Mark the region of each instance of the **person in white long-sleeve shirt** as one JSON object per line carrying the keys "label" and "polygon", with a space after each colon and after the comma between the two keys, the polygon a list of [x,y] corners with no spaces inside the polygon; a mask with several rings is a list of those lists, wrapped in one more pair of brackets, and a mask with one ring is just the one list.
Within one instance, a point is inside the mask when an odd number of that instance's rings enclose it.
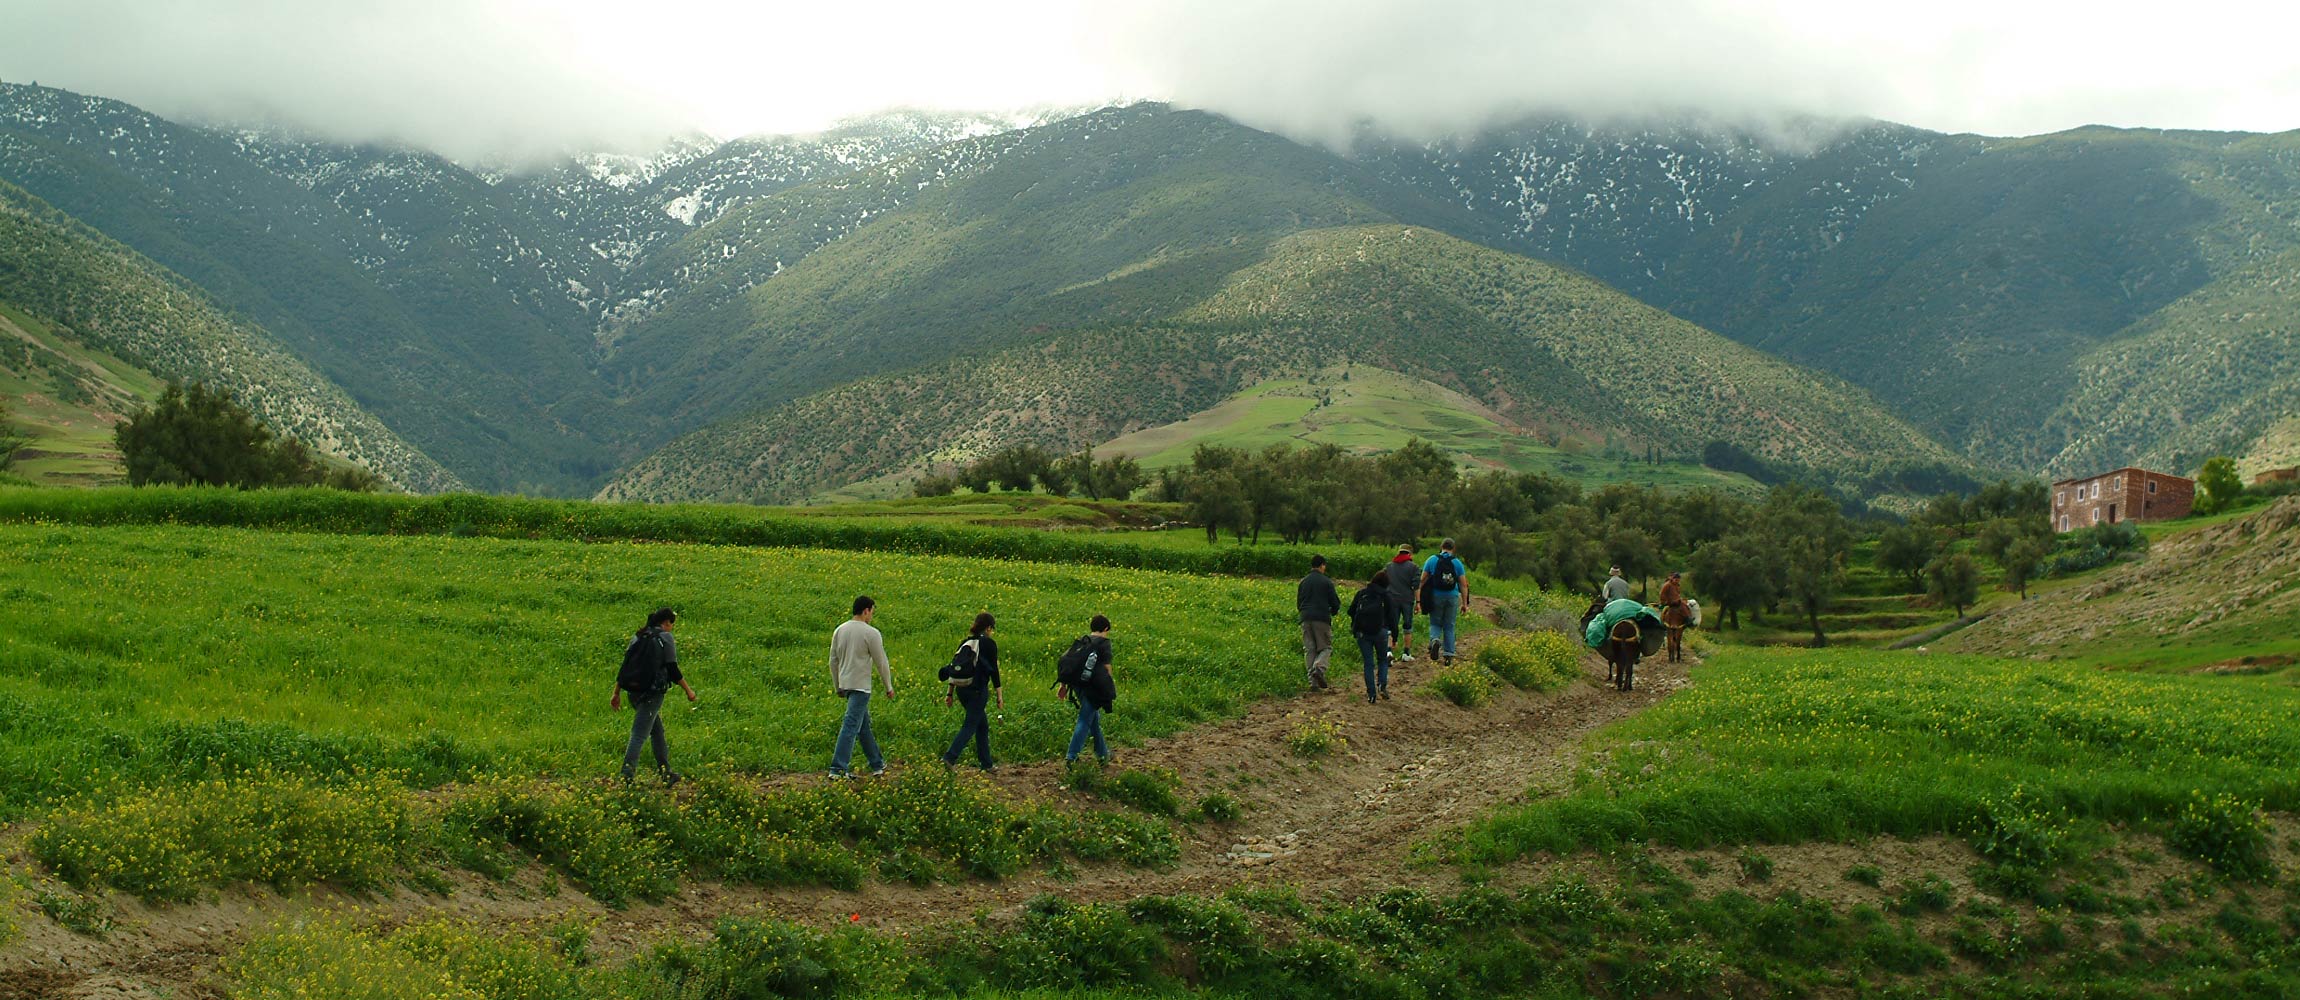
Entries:
{"label": "person in white long-sleeve shirt", "polygon": [[875,616],[875,602],[868,596],[855,598],[851,620],[838,626],[832,638],[829,661],[835,693],[847,701],[829,772],[831,778],[851,778],[850,766],[853,748],[859,739],[872,775],[884,775],[887,765],[872,731],[869,710],[874,672],[883,683],[886,697],[895,697],[892,669],[884,649],[882,634],[870,623]]}

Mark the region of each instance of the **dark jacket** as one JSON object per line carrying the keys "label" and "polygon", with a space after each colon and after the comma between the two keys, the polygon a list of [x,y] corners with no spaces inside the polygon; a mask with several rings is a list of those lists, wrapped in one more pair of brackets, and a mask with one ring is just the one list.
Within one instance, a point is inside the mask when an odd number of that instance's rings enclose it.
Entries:
{"label": "dark jacket", "polygon": [[1386,632],[1391,620],[1391,604],[1387,589],[1368,586],[1361,589],[1351,602],[1349,614],[1353,634],[1378,638]]}
{"label": "dark jacket", "polygon": [[1393,612],[1414,607],[1422,576],[1420,566],[1409,556],[1401,553],[1391,562],[1386,571],[1389,583],[1389,594]]}
{"label": "dark jacket", "polygon": [[1314,622],[1330,622],[1332,617],[1343,608],[1335,584],[1329,576],[1319,571],[1312,571],[1297,586],[1297,605],[1300,621],[1307,623]]}
{"label": "dark jacket", "polygon": [[951,665],[946,667],[947,675],[941,678],[955,685],[954,692],[961,701],[979,701],[987,699],[994,690],[1002,686],[1002,677],[999,671],[997,645],[992,637],[970,635],[966,641],[975,643],[976,650],[973,656],[965,655],[963,642]]}
{"label": "dark jacket", "polygon": [[1108,638],[1095,638],[1095,664],[1093,678],[1085,685],[1086,691],[1072,691],[1074,696],[1081,697],[1102,711],[1109,711],[1114,704],[1116,692],[1114,676],[1108,667],[1114,655],[1111,642]]}

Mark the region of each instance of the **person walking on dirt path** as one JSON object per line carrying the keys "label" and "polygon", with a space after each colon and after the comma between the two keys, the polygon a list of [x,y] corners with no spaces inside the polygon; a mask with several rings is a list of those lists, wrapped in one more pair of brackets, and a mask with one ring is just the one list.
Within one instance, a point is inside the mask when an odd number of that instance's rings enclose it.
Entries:
{"label": "person walking on dirt path", "polygon": [[1466,565],[1455,554],[1455,541],[1449,537],[1442,542],[1440,552],[1432,556],[1422,568],[1429,597],[1426,609],[1429,617],[1430,631],[1429,653],[1433,658],[1442,655],[1444,662],[1450,665],[1455,660],[1458,616],[1469,603]]}
{"label": "person walking on dirt path", "polygon": [[633,779],[643,744],[651,742],[656,765],[666,785],[676,785],[683,777],[671,770],[662,715],[663,702],[670,686],[677,685],[691,704],[698,697],[679,669],[672,632],[678,616],[672,609],[664,608],[651,613],[644,628],[637,633],[627,647],[624,660],[610,704],[613,710],[620,711],[624,693],[628,692],[635,715],[620,776],[627,783]]}
{"label": "person walking on dirt path", "polygon": [[1392,617],[1389,630],[1394,642],[1393,659],[1399,663],[1411,663],[1414,659],[1410,652],[1414,623],[1413,611],[1422,576],[1420,567],[1414,559],[1415,548],[1410,543],[1401,545],[1386,570]]}
{"label": "person walking on dirt path", "polygon": [[1631,586],[1622,575],[1622,570],[1618,565],[1610,568],[1610,576],[1603,586],[1604,599],[1608,602],[1614,600],[1630,598]]}
{"label": "person walking on dirt path", "polygon": [[854,747],[859,740],[873,777],[886,774],[886,763],[873,733],[869,711],[874,671],[883,682],[886,697],[892,699],[896,695],[892,673],[880,631],[870,624],[875,616],[875,601],[868,596],[857,596],[852,604],[852,617],[833,632],[829,658],[835,691],[846,703],[828,776],[839,779],[852,777],[849,767]]}
{"label": "person walking on dirt path", "polygon": [[1330,690],[1327,675],[1332,649],[1332,618],[1342,607],[1336,587],[1326,572],[1327,561],[1321,554],[1312,557],[1310,572],[1297,586],[1297,607],[1305,648],[1306,674],[1311,690]]}
{"label": "person walking on dirt path", "polygon": [[1387,686],[1390,663],[1388,634],[1394,619],[1391,611],[1387,569],[1377,572],[1353,598],[1349,611],[1352,631],[1362,657],[1367,700],[1370,704],[1388,697]]}
{"label": "person walking on dirt path", "polygon": [[1107,766],[1112,758],[1101,725],[1101,717],[1115,704],[1115,680],[1112,667],[1113,652],[1110,638],[1112,623],[1106,616],[1098,614],[1091,619],[1089,634],[1075,641],[1058,666],[1057,696],[1072,700],[1077,708],[1077,722],[1064,758],[1066,764],[1075,762],[1090,738],[1097,761]]}
{"label": "person walking on dirt path", "polygon": [[975,617],[970,633],[949,664],[944,667],[942,679],[950,684],[950,694],[946,694],[946,704],[952,699],[964,709],[965,715],[959,732],[942,758],[946,767],[954,766],[970,738],[974,741],[978,766],[985,771],[996,770],[991,751],[987,706],[994,698],[1003,712],[1002,678],[998,666],[998,650],[994,640],[995,618],[988,612]]}

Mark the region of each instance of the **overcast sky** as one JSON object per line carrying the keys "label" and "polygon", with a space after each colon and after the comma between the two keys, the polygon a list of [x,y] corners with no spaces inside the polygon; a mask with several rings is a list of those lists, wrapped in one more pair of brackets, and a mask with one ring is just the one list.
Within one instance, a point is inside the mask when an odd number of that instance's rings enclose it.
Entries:
{"label": "overcast sky", "polygon": [[1766,0],[812,0],[805,3],[636,0],[0,0],[0,77],[119,98],[171,117],[278,121],[342,138],[404,140],[465,157],[527,155],[573,146],[643,146],[682,128],[722,135],[814,129],[846,116],[892,106],[1004,109],[1134,98],[1169,99],[1312,140],[1344,135],[1362,119],[1417,138],[1456,133],[1527,110],[1603,114],[1686,108],[1734,114],[1794,112],[1879,117],[1949,131],[2023,135],[2088,124],[2279,131],[2300,126],[2300,2],[2129,2]]}

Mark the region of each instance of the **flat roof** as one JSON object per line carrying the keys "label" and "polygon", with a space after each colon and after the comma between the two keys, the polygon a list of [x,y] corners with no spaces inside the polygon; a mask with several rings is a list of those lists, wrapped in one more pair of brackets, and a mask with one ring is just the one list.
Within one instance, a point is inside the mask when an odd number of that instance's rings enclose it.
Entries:
{"label": "flat roof", "polygon": [[2189,478],[2133,466],[2125,466],[2090,475],[2055,481],[2052,485],[2057,486],[2080,482],[2084,482],[2124,472],[2135,472],[2150,476],[2192,482]]}

